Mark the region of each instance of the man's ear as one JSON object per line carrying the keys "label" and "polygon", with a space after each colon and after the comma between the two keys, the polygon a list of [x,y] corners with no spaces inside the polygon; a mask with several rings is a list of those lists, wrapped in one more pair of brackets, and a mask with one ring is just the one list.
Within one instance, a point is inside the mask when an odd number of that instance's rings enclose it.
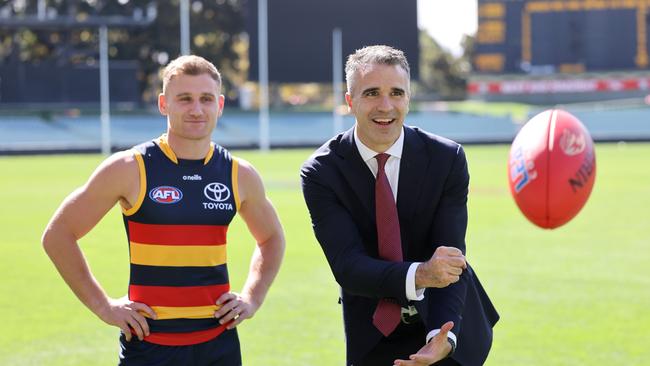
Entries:
{"label": "man's ear", "polygon": [[165,95],[162,93],[160,93],[158,97],[158,106],[159,110],[162,115],[166,115],[167,113],[167,105]]}
{"label": "man's ear", "polygon": [[346,102],[348,106],[348,109],[351,110],[352,106],[352,98],[348,91],[347,93],[346,91],[345,98]]}
{"label": "man's ear", "polygon": [[225,103],[225,96],[222,94],[220,94],[218,98],[218,106],[219,110],[218,113],[218,117],[220,117],[222,116]]}

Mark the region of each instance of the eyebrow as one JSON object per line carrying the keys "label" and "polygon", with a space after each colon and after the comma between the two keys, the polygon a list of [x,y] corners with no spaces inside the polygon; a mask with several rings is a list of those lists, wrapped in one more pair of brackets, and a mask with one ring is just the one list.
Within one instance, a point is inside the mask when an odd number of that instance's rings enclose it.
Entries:
{"label": "eyebrow", "polygon": [[[381,88],[377,87],[372,87],[363,90],[362,93],[363,94],[370,92],[377,91]],[[399,92],[406,93],[406,91],[404,89],[396,87],[392,87],[394,88],[391,88],[391,92]]]}
{"label": "eyebrow", "polygon": [[[174,97],[179,98],[188,96],[192,97],[192,93],[188,92],[183,92],[178,94]],[[199,95],[203,97],[205,96],[208,96],[216,98],[216,94],[212,93],[204,92]]]}

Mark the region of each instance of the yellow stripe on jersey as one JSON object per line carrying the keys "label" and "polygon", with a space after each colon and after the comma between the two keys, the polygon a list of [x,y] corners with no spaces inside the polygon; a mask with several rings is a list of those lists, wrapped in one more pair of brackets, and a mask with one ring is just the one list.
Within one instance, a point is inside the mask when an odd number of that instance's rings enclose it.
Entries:
{"label": "yellow stripe on jersey", "polygon": [[135,242],[130,242],[130,255],[132,264],[155,266],[186,267],[203,267],[220,265],[226,263],[226,245],[158,245],[142,244]]}
{"label": "yellow stripe on jersey", "polygon": [[240,209],[240,203],[241,205],[238,187],[238,165],[239,167],[238,160],[234,157],[232,157],[232,181],[233,197],[235,202],[236,210],[238,213]]}
{"label": "yellow stripe on jersey", "polygon": [[178,160],[175,154],[169,145],[168,140],[167,134],[164,134],[159,137],[157,141],[160,148],[165,155],[166,156],[172,161],[176,164],[178,164]]}
{"label": "yellow stripe on jersey", "polygon": [[[168,142],[168,138],[167,134],[164,134],[159,137],[157,141],[159,146],[164,154],[172,161],[176,164],[178,164],[178,159],[170,146]],[[204,165],[207,165],[213,156],[215,149],[215,144],[212,142],[210,142],[210,147],[208,152],[204,160]]]}
{"label": "yellow stripe on jersey", "polygon": [[138,197],[135,204],[127,210],[122,207],[122,211],[125,216],[130,216],[136,213],[141,206],[143,202],[146,195],[146,172],[144,164],[143,158],[140,152],[136,150],[132,150],[135,158],[138,164],[139,172],[139,190]]}
{"label": "yellow stripe on jersey", "polygon": [[[206,306],[186,307],[175,307],[153,306],[150,307],[157,314],[157,320],[174,319],[184,318],[191,319],[196,319],[213,318],[216,310],[220,308],[220,306],[214,305],[210,305]],[[146,313],[141,313],[146,316],[149,317]]]}
{"label": "yellow stripe on jersey", "polygon": [[215,145],[212,141],[210,144],[210,148],[204,160],[204,165],[207,165],[212,157],[214,153],[215,147]]}

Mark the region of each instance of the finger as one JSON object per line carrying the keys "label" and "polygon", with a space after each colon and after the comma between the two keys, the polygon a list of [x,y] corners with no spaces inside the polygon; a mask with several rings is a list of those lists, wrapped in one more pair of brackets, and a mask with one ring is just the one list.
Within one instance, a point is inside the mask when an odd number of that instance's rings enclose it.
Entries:
{"label": "finger", "polygon": [[441,251],[440,255],[441,254],[449,256],[461,256],[463,255],[461,250],[455,247],[444,246],[440,246],[436,251],[437,253],[439,249]]}
{"label": "finger", "polygon": [[453,328],[454,324],[454,322],[452,321],[447,321],[440,329],[440,334],[442,334],[444,333],[445,338],[447,337],[447,333]]}
{"label": "finger", "polygon": [[451,266],[459,268],[465,268],[466,266],[465,256],[448,256],[446,259],[446,263]]}
{"label": "finger", "polygon": [[243,317],[239,316],[238,316],[229,323],[228,324],[226,328],[229,330],[236,328],[243,320]]}
{"label": "finger", "polygon": [[141,328],[144,335],[145,336],[149,336],[149,327],[146,318],[139,313],[135,313],[133,317],[138,324],[140,328]]}
{"label": "finger", "polygon": [[447,274],[451,276],[458,276],[462,275],[463,269],[458,267],[448,267],[447,270]]}
{"label": "finger", "polygon": [[239,316],[240,312],[240,311],[237,307],[233,306],[222,316],[221,316],[219,321],[221,324],[225,324]]}
{"label": "finger", "polygon": [[409,360],[395,360],[394,363],[395,366],[411,366],[415,365],[415,363]]}
{"label": "finger", "polygon": [[231,300],[222,305],[221,306],[220,308],[215,311],[215,317],[219,318],[229,313],[234,308],[237,306],[237,302]]}
{"label": "finger", "polygon": [[221,305],[236,299],[236,295],[234,293],[230,292],[226,292],[219,297],[216,302],[217,305]]}
{"label": "finger", "polygon": [[448,275],[450,276],[447,276],[448,283],[451,284],[458,282],[460,278],[460,276],[452,275]]}
{"label": "finger", "polygon": [[131,340],[132,336],[132,334],[128,325],[126,324],[122,326],[120,326],[120,328],[124,335],[127,342]]}
{"label": "finger", "polygon": [[135,332],[139,340],[143,340],[144,336],[144,333],[139,323],[135,317],[136,316],[132,316],[128,321],[129,326],[132,331],[136,331]]}
{"label": "finger", "polygon": [[154,310],[145,304],[141,303],[137,303],[135,302],[131,304],[132,308],[136,310],[140,313],[145,313],[142,315],[148,315],[148,317],[153,319],[157,319],[157,315]]}
{"label": "finger", "polygon": [[242,311],[227,327],[227,329],[232,329],[236,327],[240,324],[246,319],[248,318],[248,314],[246,311]]}
{"label": "finger", "polygon": [[412,364],[419,364],[428,365],[432,364],[435,360],[433,357],[424,355],[416,354],[414,354],[410,356],[411,360],[415,363]]}

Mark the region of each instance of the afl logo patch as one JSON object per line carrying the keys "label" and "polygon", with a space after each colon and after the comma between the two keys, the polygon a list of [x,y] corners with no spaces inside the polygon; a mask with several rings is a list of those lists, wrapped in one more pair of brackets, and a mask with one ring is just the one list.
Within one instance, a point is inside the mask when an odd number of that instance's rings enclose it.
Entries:
{"label": "afl logo patch", "polygon": [[171,204],[179,202],[183,196],[182,192],[178,188],[170,186],[162,186],[152,189],[149,193],[149,197],[154,201],[158,203],[165,204]]}
{"label": "afl logo patch", "polygon": [[225,185],[217,182],[213,182],[205,186],[204,191],[204,195],[210,200],[216,202],[224,202],[230,198],[230,192],[229,188]]}

